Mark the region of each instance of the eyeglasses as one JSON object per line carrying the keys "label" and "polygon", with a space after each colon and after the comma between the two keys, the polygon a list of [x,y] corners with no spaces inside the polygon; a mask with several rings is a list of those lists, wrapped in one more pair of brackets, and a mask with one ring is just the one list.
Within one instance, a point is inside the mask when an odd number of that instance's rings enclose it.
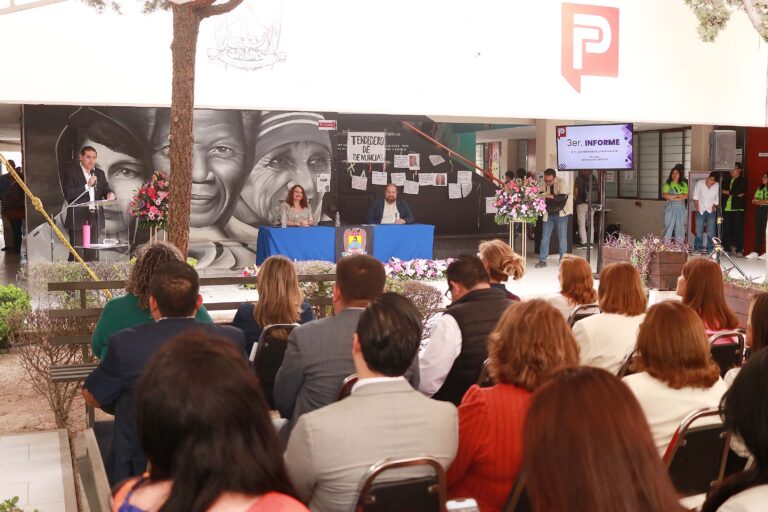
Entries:
{"label": "eyeglasses", "polygon": [[450,285],[446,291],[445,290],[444,297],[451,299],[452,297],[452,291]]}

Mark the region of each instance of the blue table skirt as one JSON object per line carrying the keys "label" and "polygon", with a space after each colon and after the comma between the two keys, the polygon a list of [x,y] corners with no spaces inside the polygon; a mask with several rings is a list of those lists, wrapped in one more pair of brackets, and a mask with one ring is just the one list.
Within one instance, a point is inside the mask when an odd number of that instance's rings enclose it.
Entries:
{"label": "blue table skirt", "polygon": [[[293,260],[318,260],[335,262],[335,227],[316,226],[314,227],[291,227],[287,228],[261,227],[258,234],[256,257],[257,264],[261,265],[266,258],[272,255],[281,254]],[[394,257],[404,260],[419,259],[431,259],[433,254],[434,225],[412,224],[414,225],[374,225],[374,256],[384,262]]]}

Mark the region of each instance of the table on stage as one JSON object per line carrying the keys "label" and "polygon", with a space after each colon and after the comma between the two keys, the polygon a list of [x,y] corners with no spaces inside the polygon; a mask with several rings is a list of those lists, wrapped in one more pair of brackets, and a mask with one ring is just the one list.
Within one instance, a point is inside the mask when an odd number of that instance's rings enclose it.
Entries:
{"label": "table on stage", "polygon": [[[280,254],[292,260],[311,260],[336,261],[335,248],[336,229],[342,230],[353,226],[343,226],[339,228],[322,226],[312,227],[263,227],[259,228],[256,252],[256,261],[259,266],[268,256]],[[433,253],[434,225],[412,224],[410,225],[373,225],[373,256],[385,263],[393,256],[402,260],[421,259],[432,259]]]}

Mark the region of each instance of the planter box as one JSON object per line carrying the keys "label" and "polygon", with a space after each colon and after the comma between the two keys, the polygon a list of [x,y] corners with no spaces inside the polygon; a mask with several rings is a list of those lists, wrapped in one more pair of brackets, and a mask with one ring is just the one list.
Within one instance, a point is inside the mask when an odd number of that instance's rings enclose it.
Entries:
{"label": "planter box", "polygon": [[725,299],[727,304],[736,315],[739,320],[739,328],[746,328],[747,324],[750,303],[753,297],[758,294],[764,291],[758,288],[750,288],[734,283],[724,283],[724,289]]}
{"label": "planter box", "polygon": [[[655,254],[649,263],[647,287],[660,290],[676,290],[677,280],[682,271],[682,268],[688,259],[688,255],[683,252],[663,251]],[[627,262],[631,263],[631,250],[621,248],[603,247],[603,261],[605,265],[617,262]]]}

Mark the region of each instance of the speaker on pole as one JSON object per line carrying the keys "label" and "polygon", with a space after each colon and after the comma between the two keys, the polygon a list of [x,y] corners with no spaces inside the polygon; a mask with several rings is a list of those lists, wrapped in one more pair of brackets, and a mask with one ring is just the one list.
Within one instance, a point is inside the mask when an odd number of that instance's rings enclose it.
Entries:
{"label": "speaker on pole", "polygon": [[714,130],[709,134],[710,150],[710,170],[719,171],[729,171],[734,168],[736,161],[736,130]]}

